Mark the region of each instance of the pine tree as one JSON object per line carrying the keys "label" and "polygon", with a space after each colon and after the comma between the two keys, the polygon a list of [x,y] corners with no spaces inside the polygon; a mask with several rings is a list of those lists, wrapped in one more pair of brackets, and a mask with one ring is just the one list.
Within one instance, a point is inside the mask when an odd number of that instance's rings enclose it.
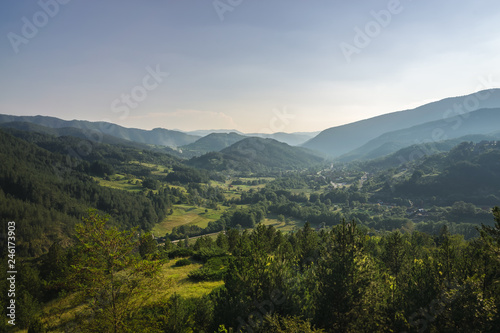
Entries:
{"label": "pine tree", "polygon": [[75,282],[75,287],[81,292],[82,300],[86,302],[91,311],[86,321],[88,327],[95,330],[118,333],[125,331],[127,318],[131,315],[147,297],[146,289],[151,283],[151,278],[157,271],[158,265],[151,262],[143,262],[133,253],[137,250],[138,242],[135,238],[137,234],[136,230],[123,231],[107,226],[108,218],[100,216],[97,212],[91,211],[88,217],[83,219],[83,223],[76,226],[76,236],[79,255],[76,262],[72,267],[72,275],[71,280]]}

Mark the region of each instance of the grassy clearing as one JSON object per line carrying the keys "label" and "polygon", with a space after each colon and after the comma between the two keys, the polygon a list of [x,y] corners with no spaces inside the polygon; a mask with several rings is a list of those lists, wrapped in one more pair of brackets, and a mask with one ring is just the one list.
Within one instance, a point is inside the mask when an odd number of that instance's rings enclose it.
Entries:
{"label": "grassy clearing", "polygon": [[187,224],[196,225],[202,228],[206,228],[208,226],[208,222],[218,220],[227,207],[221,206],[219,210],[208,209],[201,207],[197,207],[185,205],[175,205],[173,209],[173,214],[168,216],[161,222],[155,225],[152,232],[156,235],[163,236],[166,232],[171,232],[174,227],[176,227]]}
{"label": "grassy clearing", "polygon": [[152,169],[152,173],[155,174],[165,174],[166,171],[168,171],[172,170],[162,165],[153,164],[149,163],[145,163],[137,161],[131,161],[130,164],[135,164],[139,165]]}
{"label": "grassy clearing", "polygon": [[193,263],[187,266],[176,267],[175,264],[179,259],[172,260],[168,263],[164,264],[160,273],[160,277],[168,279],[169,278],[173,280],[173,284],[167,291],[166,295],[170,296],[176,293],[184,297],[200,297],[209,293],[215,288],[223,285],[224,281],[214,281],[194,282],[188,279],[188,275],[190,272],[200,268],[202,265],[198,263]]}
{"label": "grassy clearing", "polygon": [[277,217],[275,216],[270,215],[262,221],[263,224],[267,226],[271,225],[272,226],[284,233],[288,233],[293,231],[297,229],[298,228],[302,228],[304,224],[304,222],[291,218],[286,217],[286,222],[282,222],[278,221]]}
{"label": "grassy clearing", "polygon": [[[140,192],[144,189],[140,183],[140,180],[136,179],[131,180],[133,184],[129,183],[129,179],[125,178],[125,176],[117,174],[110,177],[111,180],[106,180],[102,178],[98,177],[93,177],[94,180],[98,181],[99,185],[102,186],[117,189],[129,191],[134,192]],[[136,181],[139,181],[139,184],[135,185]]]}

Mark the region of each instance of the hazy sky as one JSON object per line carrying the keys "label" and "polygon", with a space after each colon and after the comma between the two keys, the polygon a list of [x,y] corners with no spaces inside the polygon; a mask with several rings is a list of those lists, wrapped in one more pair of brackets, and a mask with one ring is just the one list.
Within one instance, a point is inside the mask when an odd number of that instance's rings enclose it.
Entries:
{"label": "hazy sky", "polygon": [[169,0],[2,0],[0,4],[0,113],[20,115],[49,115],[65,119],[104,120],[127,126],[149,129],[159,127],[184,130],[230,128],[246,132],[293,131],[315,131],[381,114],[410,108],[435,100],[500,86],[500,2],[496,0],[463,1],[451,0],[352,1],[318,0]]}

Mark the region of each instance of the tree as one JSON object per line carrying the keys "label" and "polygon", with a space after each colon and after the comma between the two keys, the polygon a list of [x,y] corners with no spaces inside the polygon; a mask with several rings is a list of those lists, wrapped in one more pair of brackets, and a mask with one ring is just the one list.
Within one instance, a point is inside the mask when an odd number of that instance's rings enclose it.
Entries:
{"label": "tree", "polygon": [[387,267],[394,278],[391,288],[392,308],[393,306],[394,316],[398,310],[398,294],[400,286],[400,280],[401,272],[405,258],[404,240],[402,235],[399,231],[395,231],[388,235],[385,240],[384,250],[382,258]]}
{"label": "tree", "polygon": [[370,325],[377,321],[378,317],[374,311],[373,304],[368,303],[369,288],[374,277],[374,270],[371,258],[366,255],[363,248],[365,241],[365,235],[356,225],[354,221],[347,223],[343,221],[341,225],[334,227],[329,236],[327,245],[318,263],[317,274],[316,308],[318,309],[316,315],[316,323],[322,327],[330,327],[334,332],[366,331]]}
{"label": "tree", "polygon": [[154,190],[158,189],[159,185],[159,182],[155,179],[148,177],[144,179],[142,183],[143,188]]}
{"label": "tree", "polygon": [[137,250],[136,230],[120,231],[116,228],[107,226],[108,218],[101,216],[95,211],[90,211],[89,216],[83,219],[83,223],[76,225],[76,231],[77,249],[79,254],[72,268],[72,280],[77,290],[81,291],[82,300],[87,304],[91,312],[83,324],[87,325],[89,329],[116,333],[125,331],[126,321],[133,311],[147,298],[146,287],[150,286],[153,277],[159,266],[154,263],[142,261],[133,253]]}
{"label": "tree", "polygon": [[[500,286],[500,207],[497,206],[492,209],[495,225],[493,226],[482,225],[480,231],[484,249],[485,255],[483,258],[484,266],[483,274],[484,278],[482,285],[482,290],[485,296],[491,296],[495,298],[495,302],[496,308],[500,311]],[[497,314],[494,322],[497,326],[500,325],[500,314]]]}
{"label": "tree", "polygon": [[141,237],[139,243],[139,252],[141,256],[143,259],[147,259],[153,256],[158,250],[158,246],[156,241],[151,233],[147,233],[142,236]]}

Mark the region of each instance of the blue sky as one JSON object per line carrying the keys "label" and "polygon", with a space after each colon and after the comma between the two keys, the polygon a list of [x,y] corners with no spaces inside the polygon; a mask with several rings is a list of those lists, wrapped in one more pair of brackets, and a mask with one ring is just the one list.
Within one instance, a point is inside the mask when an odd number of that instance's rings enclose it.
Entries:
{"label": "blue sky", "polygon": [[494,0],[464,1],[374,0],[370,1],[240,0],[150,0],[146,1],[112,0],[3,0],[0,5],[0,113],[20,115],[49,115],[65,119],[104,120],[127,126],[149,129],[157,127],[186,130],[229,128],[246,132],[315,131],[385,113],[411,108],[431,101],[499,86],[500,24],[500,3]]}

